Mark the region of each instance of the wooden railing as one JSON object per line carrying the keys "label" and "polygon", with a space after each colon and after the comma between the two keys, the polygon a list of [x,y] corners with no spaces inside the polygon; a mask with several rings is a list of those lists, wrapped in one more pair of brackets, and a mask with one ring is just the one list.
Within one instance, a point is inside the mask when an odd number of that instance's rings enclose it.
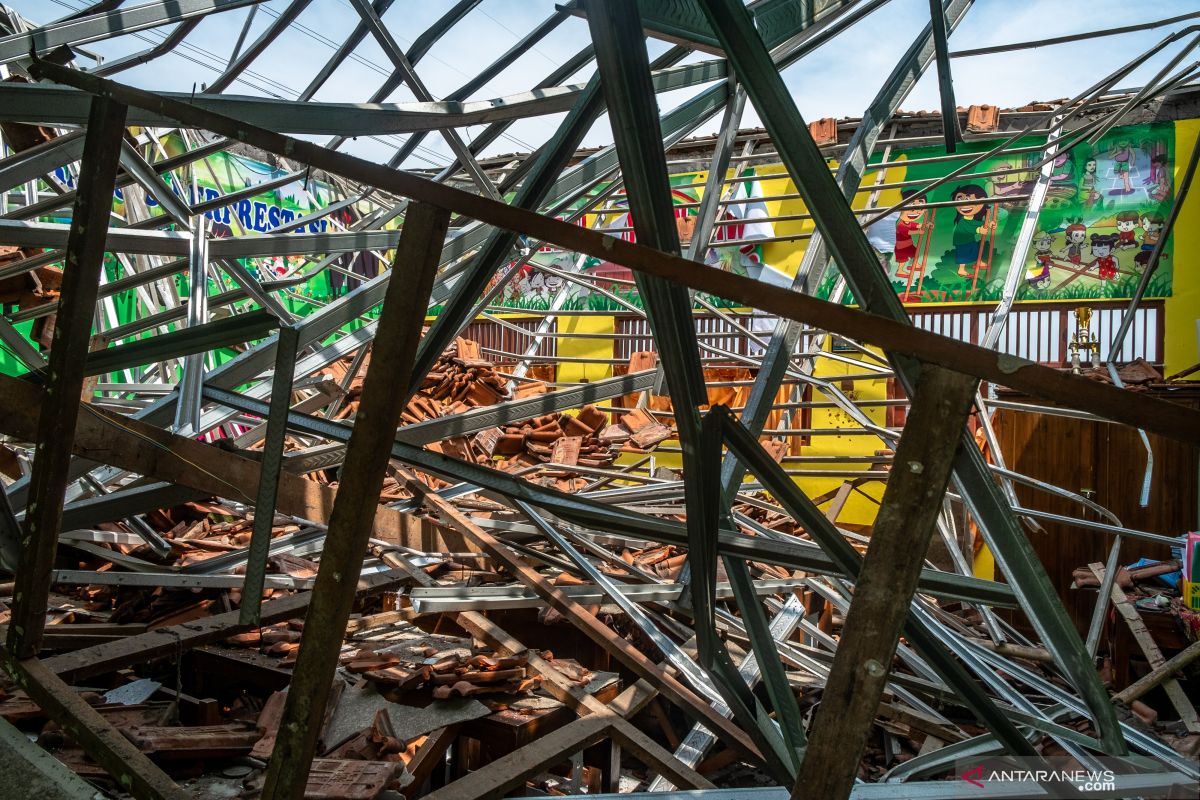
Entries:
{"label": "wooden railing", "polygon": [[[1019,304],[1012,309],[998,347],[999,351],[1050,366],[1063,367],[1070,365],[1069,341],[1077,327],[1073,304]],[[510,363],[532,346],[543,316],[506,318],[505,325],[489,320],[476,320],[464,334],[480,343],[489,359]],[[993,307],[972,305],[909,309],[914,326],[968,343],[981,344],[993,313]],[[1164,324],[1164,305],[1162,300],[1144,301],[1135,313],[1133,324],[1116,362],[1128,362],[1140,357],[1156,365],[1163,360]],[[760,356],[764,348],[725,319],[711,314],[696,314],[697,340],[713,349],[704,349],[702,356],[714,363],[740,363],[735,359],[721,356],[716,350],[740,356]],[[633,352],[655,349],[648,321],[642,316],[614,314],[613,363],[627,362]],[[1089,302],[1092,312],[1091,331],[1100,342],[1100,358],[1109,360],[1110,343],[1126,309],[1126,302]],[[731,312],[728,317],[768,341],[774,328],[775,318],[755,313]],[[552,321],[533,359],[555,360],[557,353],[558,321]],[[807,348],[810,336],[801,336],[797,349]]]}

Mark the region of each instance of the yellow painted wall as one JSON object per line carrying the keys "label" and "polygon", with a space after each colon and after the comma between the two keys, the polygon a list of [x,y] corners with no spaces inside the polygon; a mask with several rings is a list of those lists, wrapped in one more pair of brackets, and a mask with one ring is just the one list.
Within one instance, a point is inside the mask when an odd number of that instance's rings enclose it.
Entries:
{"label": "yellow painted wall", "polygon": [[[763,256],[766,263],[787,275],[794,276],[799,268],[808,239],[779,242],[769,242],[763,245]],[[781,177],[761,181],[762,194],[766,197],[795,193],[795,188],[782,165],[754,167],[755,175],[777,175]],[[784,200],[767,200],[765,204],[770,216],[783,216],[807,213],[803,202],[797,199]],[[786,220],[773,223],[776,236],[787,236],[812,233],[816,226],[810,219],[800,220]]]}
{"label": "yellow painted wall", "polygon": [[[885,446],[875,435],[814,435],[802,450],[804,456],[869,456]],[[763,245],[764,261],[789,276],[796,275],[809,239],[794,241],[770,242]],[[879,506],[856,491],[846,502],[838,521],[857,524],[872,524]],[[763,181],[763,195],[770,196],[796,192],[783,166],[755,167],[756,174],[779,174],[781,178]],[[812,414],[812,428],[855,428],[860,426],[839,410],[815,408]],[[819,357],[814,366],[816,376],[832,380],[851,374],[860,374],[869,370],[842,362]],[[810,496],[817,496],[838,488],[846,479],[838,477],[798,478],[797,483]],[[856,381],[849,395],[858,400],[886,399],[886,380],[871,381]],[[785,236],[812,232],[815,227],[810,219],[775,222],[776,236]],[[765,202],[771,215],[791,215],[807,213],[801,199]],[[805,468],[816,469],[866,471],[870,464],[804,463]],[[886,207],[901,201],[899,189],[881,189],[876,206]],[[882,183],[896,183],[905,180],[906,168],[899,166],[886,169]],[[876,424],[884,425],[886,410],[881,406],[867,409],[866,413]],[[883,483],[873,483],[862,486],[864,493],[878,500],[882,495]],[[852,204],[853,208],[866,208],[871,192],[864,191],[857,194]],[[879,172],[868,172],[863,183],[864,190],[875,184]],[[813,400],[828,401],[822,393],[814,391]]]}
{"label": "yellow painted wall", "polygon": [[[763,245],[763,256],[765,262],[786,275],[795,276],[808,243],[808,238],[786,241],[768,242]],[[754,167],[755,176],[778,175],[778,178],[769,178],[760,182],[763,196],[770,197],[797,193],[783,165],[768,165]],[[765,200],[765,206],[772,217],[804,214],[808,211],[801,199],[787,199],[783,200]],[[815,226],[811,219],[785,220],[774,222],[775,235],[781,237],[813,233]],[[900,191],[896,189],[881,190],[877,206],[886,207],[901,201]],[[886,169],[884,183],[896,183],[904,180],[906,172],[905,167],[897,166]],[[863,191],[856,195],[852,208],[865,208],[870,195],[870,191]],[[868,188],[875,183],[878,172],[868,172],[862,188]],[[707,178],[707,171],[695,173],[695,183],[703,183]],[[701,199],[705,191],[702,186],[695,189]]]}
{"label": "yellow painted wall", "polygon": [[[1197,196],[1197,189],[1194,185],[1173,228],[1173,277],[1172,294],[1165,302],[1165,338],[1164,375],[1171,375],[1199,362],[1197,322],[1200,317],[1200,276],[1197,272],[1197,262],[1200,251],[1200,200]],[[1178,186],[1200,135],[1200,119],[1176,121],[1175,160],[1175,185]]]}
{"label": "yellow painted wall", "polygon": [[[871,455],[886,446],[877,436],[868,434],[813,435],[810,444],[803,447],[801,454],[807,456],[858,456]],[[877,504],[856,492],[851,495],[838,518],[841,523],[872,524],[878,509]],[[817,429],[854,429],[862,426],[838,408],[813,408],[811,428]],[[869,370],[844,362],[819,357],[814,364],[814,374],[837,385],[841,377],[854,374],[861,374]],[[854,381],[851,388],[842,391],[853,400],[861,401],[886,399],[886,379]],[[807,477],[798,479],[797,483],[811,498],[836,489],[847,479],[842,477]],[[804,463],[803,468],[816,469],[865,471],[870,465],[864,464],[832,463]],[[864,408],[864,411],[874,424],[885,425],[886,408],[882,406]],[[861,487],[864,493],[878,500],[882,495],[883,483],[871,483]],[[825,402],[831,399],[814,389],[813,400],[819,402]]]}
{"label": "yellow painted wall", "polygon": [[[613,340],[608,338],[578,337],[560,337],[557,343],[558,356],[566,358],[584,358],[611,359],[613,355]],[[558,316],[558,332],[566,334],[615,334],[615,318],[607,315],[572,315]],[[612,366],[606,363],[580,363],[567,361],[559,364],[556,381],[566,383],[591,382],[612,376]]]}

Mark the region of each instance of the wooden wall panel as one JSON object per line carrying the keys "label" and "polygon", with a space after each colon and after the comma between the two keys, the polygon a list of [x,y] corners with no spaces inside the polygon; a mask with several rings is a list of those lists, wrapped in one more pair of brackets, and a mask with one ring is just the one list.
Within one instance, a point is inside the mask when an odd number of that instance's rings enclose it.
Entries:
{"label": "wooden wall panel", "polygon": [[[1092,489],[1094,500],[1114,512],[1127,527],[1174,536],[1197,528],[1198,482],[1200,462],[1196,448],[1150,435],[1155,463],[1148,506],[1139,505],[1145,465],[1145,451],[1136,430],[1120,425],[1000,409],[994,419],[1001,448],[1010,469],[1079,493]],[[1028,535],[1080,632],[1085,633],[1095,600],[1095,592],[1071,590],[1072,571],[1091,562],[1105,561],[1113,536],[1072,526],[1043,522],[1044,533],[1030,531]],[[1030,487],[1017,486],[1017,495],[1023,506],[1053,513],[1081,516],[1081,506]],[[1163,559],[1171,557],[1168,547],[1125,538],[1122,551],[1122,564],[1131,563],[1140,557]],[[1184,397],[1177,391],[1162,396],[1194,406],[1200,405],[1194,392]]]}

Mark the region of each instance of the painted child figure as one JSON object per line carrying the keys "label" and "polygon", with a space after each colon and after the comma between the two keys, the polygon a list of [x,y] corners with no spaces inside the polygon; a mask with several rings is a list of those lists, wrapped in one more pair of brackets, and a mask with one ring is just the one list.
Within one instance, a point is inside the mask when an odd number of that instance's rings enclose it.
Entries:
{"label": "painted child figure", "polygon": [[1111,153],[1114,174],[1122,180],[1123,187],[1119,189],[1111,189],[1108,194],[1113,195],[1131,194],[1133,190],[1131,179],[1131,168],[1135,159],[1135,155],[1131,143],[1127,141],[1120,141],[1114,147]]}
{"label": "painted child figure", "polygon": [[1143,213],[1140,220],[1143,231],[1140,250],[1134,257],[1135,264],[1140,271],[1144,271],[1148,265],[1153,251],[1160,240],[1165,224],[1165,218],[1159,213]]}
{"label": "painted child figure", "polygon": [[[957,206],[952,240],[959,277],[971,278],[980,259],[985,243],[985,238],[995,230],[995,223],[986,224],[986,207],[982,202]],[[983,187],[976,184],[963,184],[955,189],[952,196],[953,201],[965,201],[985,199],[987,195]]]}
{"label": "painted child figure", "polygon": [[1095,157],[1087,158],[1080,180],[1080,192],[1083,198],[1083,203],[1084,207],[1091,207],[1101,198],[1100,193],[1096,190],[1098,163]]}
{"label": "painted child figure", "polygon": [[1171,188],[1170,170],[1168,168],[1168,158],[1166,152],[1158,152],[1151,157],[1151,173],[1146,182],[1151,185],[1150,194],[1151,199],[1157,202],[1161,202],[1169,196]]}
{"label": "painted child figure", "polygon": [[1121,211],[1116,218],[1116,228],[1118,239],[1118,246],[1122,249],[1129,249],[1137,246],[1135,232],[1138,222],[1139,216],[1137,212],[1133,211]]}
{"label": "painted child figure", "polygon": [[1035,263],[1026,269],[1026,282],[1032,289],[1042,290],[1049,286],[1051,279],[1051,264],[1053,256],[1051,250],[1054,239],[1053,235],[1043,231],[1037,233],[1034,240],[1034,251]]}
{"label": "painted child figure", "polygon": [[1113,251],[1119,240],[1119,234],[1097,234],[1093,233],[1090,238],[1090,251],[1094,260],[1089,264],[1089,268],[1096,268],[1100,280],[1116,280],[1118,276],[1117,263]]}
{"label": "painted child figure", "polygon": [[1059,255],[1074,264],[1081,264],[1083,249],[1087,240],[1086,226],[1081,223],[1072,223],[1065,230],[1065,246]]}
{"label": "painted child figure", "polygon": [[[925,222],[926,212],[924,208],[926,201],[924,195],[913,199],[913,204],[899,214],[895,228],[896,237],[894,254],[898,267],[895,277],[902,278],[910,277],[917,255],[917,237],[933,227]],[[902,199],[907,200],[916,193],[915,189],[901,190]]]}

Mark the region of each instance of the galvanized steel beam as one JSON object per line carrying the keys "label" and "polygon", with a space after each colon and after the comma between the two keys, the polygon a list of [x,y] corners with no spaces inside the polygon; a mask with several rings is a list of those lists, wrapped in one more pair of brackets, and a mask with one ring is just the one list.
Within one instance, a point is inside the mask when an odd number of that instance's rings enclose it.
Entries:
{"label": "galvanized steel beam", "polygon": [[[637,240],[657,250],[677,255],[680,248],[659,119],[641,22],[634,2],[618,0],[586,0],[587,18],[596,52],[598,72],[603,88]],[[685,470],[695,469],[699,432],[698,407],[707,403],[705,380],[700,360],[691,300],[686,287],[639,273],[635,277],[658,348],[673,405]],[[688,506],[698,511],[699,505]]]}
{"label": "galvanized steel beam", "polygon": [[[196,217],[189,249],[188,298],[186,309],[188,329],[201,327],[208,322],[208,286],[209,278],[207,225],[204,217]],[[193,436],[198,435],[202,400],[201,393],[206,365],[206,358],[203,352],[189,354],[184,360],[183,373],[178,385],[179,400],[176,407],[175,422],[176,431],[188,428]]]}
{"label": "galvanized steel beam", "polygon": [[942,0],[929,0],[933,39],[935,45],[937,70],[941,105],[941,115],[946,153],[954,153],[962,135],[959,126],[957,106],[955,99],[947,41],[948,36],[946,17]]}
{"label": "galvanized steel beam", "polygon": [[[565,20],[566,14],[562,11],[557,11],[517,42],[491,64],[478,72],[464,84],[443,99],[447,102],[461,102],[533,48]],[[388,163],[392,166],[399,166],[420,145],[427,133],[416,132],[405,141]],[[469,143],[469,149],[475,156],[499,134],[499,129],[512,123],[496,123]],[[544,91],[561,80],[555,76],[561,71],[556,70],[551,77],[534,87],[534,92]],[[563,78],[577,70],[572,69],[564,73]],[[569,59],[565,66],[576,63],[575,59]],[[457,164],[457,156],[455,163],[448,168],[453,169]]]}
{"label": "galvanized steel beam", "polygon": [[243,314],[238,314],[174,332],[136,340],[127,344],[89,352],[86,357],[85,374],[89,376],[121,371],[132,367],[204,352],[262,338],[279,324],[274,317],[265,311],[256,310]]}
{"label": "galvanized steel beam", "polygon": [[[102,232],[106,238],[104,245],[107,251],[128,253],[187,256],[191,235],[184,232],[162,231],[147,231],[108,227],[109,219],[105,218]],[[66,246],[72,227],[66,224],[18,221],[11,219],[0,219],[0,244],[24,247],[45,247],[62,248]],[[49,261],[57,260],[58,257],[51,257]]]}
{"label": "galvanized steel beam", "polygon": [[159,222],[166,224],[170,219],[181,229],[190,232],[192,228],[192,218],[195,213],[186,202],[176,195],[161,176],[148,164],[128,141],[123,141],[120,162],[125,171],[151,196],[156,200],[167,216]]}
{"label": "galvanized steel beam", "polygon": [[49,24],[27,32],[14,34],[0,38],[0,64],[29,57],[31,53],[44,54],[62,45],[77,46],[220,12],[257,4],[263,0],[173,0],[169,3],[148,3]]}
{"label": "galvanized steel beam", "polygon": [[[204,89],[204,94],[215,94],[224,91],[241,75],[258,56],[287,29],[312,0],[294,0],[278,15],[249,47],[242,51],[237,47],[224,71]],[[254,5],[251,9],[251,17],[258,8]]]}
{"label": "galvanized steel beam", "polygon": [[717,575],[720,529],[731,522],[731,512],[725,496],[720,490],[721,453],[726,440],[726,425],[722,406],[715,406],[702,420],[696,465],[688,494],[696,498],[688,513],[688,554],[693,578],[689,582],[700,663],[711,675],[732,715],[763,751],[767,768],[778,782],[786,785],[795,778],[806,743],[804,729],[774,641],[766,627],[761,607],[746,586],[749,578],[744,560],[725,556],[725,565],[759,664],[766,670],[764,677],[772,709],[765,706],[744,681],[728,649],[717,633],[715,603],[711,590]]}
{"label": "galvanized steel beam", "polygon": [[77,161],[82,153],[84,145],[84,131],[74,131],[24,151],[15,153],[0,161],[0,191],[6,192],[13,187],[41,177],[64,165]]}
{"label": "galvanized steel beam", "polygon": [[[367,0],[350,0],[370,31],[395,67],[396,73],[421,102],[433,102],[432,96],[416,73],[411,63]],[[500,196],[490,179],[482,170],[457,131],[450,129],[442,129],[441,134],[467,171],[473,181],[483,194],[497,200]],[[479,0],[470,0],[469,5],[476,5]]]}
{"label": "galvanized steel beam", "polygon": [[247,557],[244,588],[241,596],[240,623],[253,626],[258,624],[271,535],[273,529],[279,478],[283,464],[283,453],[287,429],[287,413],[291,405],[292,382],[297,356],[298,332],[294,326],[280,326],[276,352],[276,363],[271,385],[271,395],[261,462],[262,466],[254,509],[252,536]]}
{"label": "galvanized steel beam", "polygon": [[[730,419],[726,425],[725,435],[731,447],[789,514],[799,521],[837,566],[844,578],[855,581],[861,570],[862,558],[830,520],[826,518],[748,432]],[[1026,741],[977,684],[959,660],[945,650],[946,645],[930,626],[927,617],[921,614],[919,606],[913,605],[915,611],[905,625],[905,634],[942,680],[956,691],[964,704],[1013,752],[1029,755],[1033,752]]]}
{"label": "galvanized steel beam", "polygon": [[[491,232],[454,287],[453,292],[424,339],[414,374],[422,377],[469,320],[477,298],[501,264],[509,255],[517,239],[517,232],[498,228]],[[556,177],[570,160],[586,132],[601,112],[603,103],[598,80],[593,79],[584,94],[578,99],[549,142],[544,146],[533,170],[511,200],[511,207],[531,210],[541,206],[556,184]],[[408,388],[409,395],[416,391],[422,378],[418,376]]]}

